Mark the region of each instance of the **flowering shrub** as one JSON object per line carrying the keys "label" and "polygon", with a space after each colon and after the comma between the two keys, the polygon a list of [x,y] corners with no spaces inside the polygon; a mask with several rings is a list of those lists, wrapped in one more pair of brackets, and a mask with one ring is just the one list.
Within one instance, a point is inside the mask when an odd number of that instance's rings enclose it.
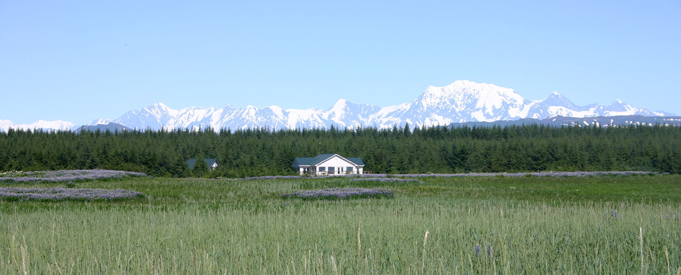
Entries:
{"label": "flowering shrub", "polygon": [[8,187],[6,188],[0,188],[0,199],[12,201],[26,201],[30,200],[47,201],[74,200],[83,200],[90,201],[103,200],[108,201],[135,198],[143,198],[145,195],[139,192],[120,189],[115,190],[99,189],[82,189],[60,188],[50,188],[46,189],[30,188],[18,188]]}
{"label": "flowering shrub", "polygon": [[143,173],[109,170],[59,170],[55,171],[43,171],[27,172],[15,171],[0,173],[0,181],[29,182],[56,182],[80,180],[92,180],[96,179],[119,178],[127,176],[147,176]]}
{"label": "flowering shrub", "polygon": [[392,191],[379,189],[353,188],[330,188],[332,189],[312,190],[299,191],[294,193],[281,195],[284,198],[319,199],[339,199],[362,198],[374,198],[393,197]]}

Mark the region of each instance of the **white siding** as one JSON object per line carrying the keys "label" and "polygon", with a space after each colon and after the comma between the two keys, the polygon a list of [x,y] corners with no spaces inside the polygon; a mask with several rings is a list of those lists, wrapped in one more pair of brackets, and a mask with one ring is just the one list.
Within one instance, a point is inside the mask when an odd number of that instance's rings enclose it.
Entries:
{"label": "white siding", "polygon": [[[325,174],[330,174],[329,169],[330,171],[329,167],[333,167],[334,175],[342,175],[346,174],[347,167],[350,166],[354,167],[356,166],[352,163],[347,161],[337,156],[335,156],[323,162],[322,162],[317,165],[318,169],[317,169],[319,172],[319,167],[325,167]],[[354,174],[358,172],[356,167],[354,168],[352,173]]]}

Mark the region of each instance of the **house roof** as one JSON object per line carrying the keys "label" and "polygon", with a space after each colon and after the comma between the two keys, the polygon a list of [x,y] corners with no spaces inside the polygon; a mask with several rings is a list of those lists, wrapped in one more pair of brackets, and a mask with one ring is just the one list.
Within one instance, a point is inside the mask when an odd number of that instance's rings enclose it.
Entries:
{"label": "house roof", "polygon": [[351,162],[358,166],[362,166],[365,165],[361,159],[362,158],[345,158],[337,154],[321,154],[313,158],[295,158],[293,165],[294,167],[305,166],[313,166],[318,164],[322,162],[335,156],[342,158]]}
{"label": "house roof", "polygon": [[[215,164],[217,164],[217,159],[213,158],[206,158],[202,160],[209,166],[207,167],[211,167]],[[194,169],[197,160],[195,159],[190,159],[187,161],[187,165],[188,165],[190,169]]]}
{"label": "house roof", "polygon": [[359,166],[361,165],[361,166],[365,165],[361,158],[345,158]]}

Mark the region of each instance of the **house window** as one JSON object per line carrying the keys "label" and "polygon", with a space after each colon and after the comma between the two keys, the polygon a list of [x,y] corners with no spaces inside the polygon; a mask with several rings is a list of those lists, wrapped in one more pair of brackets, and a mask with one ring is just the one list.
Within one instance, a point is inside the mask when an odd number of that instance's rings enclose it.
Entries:
{"label": "house window", "polygon": [[326,171],[325,170],[325,167],[319,167],[319,171],[322,172]]}
{"label": "house window", "polygon": [[348,173],[352,173],[353,171],[353,167],[347,167],[346,170]]}
{"label": "house window", "polygon": [[335,170],[335,167],[329,167],[328,170],[329,175],[330,174],[334,174]]}

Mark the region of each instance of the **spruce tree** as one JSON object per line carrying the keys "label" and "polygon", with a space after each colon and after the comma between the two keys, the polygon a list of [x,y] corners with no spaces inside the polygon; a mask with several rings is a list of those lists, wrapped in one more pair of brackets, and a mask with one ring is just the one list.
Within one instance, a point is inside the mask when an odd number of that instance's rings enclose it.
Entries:
{"label": "spruce tree", "polygon": [[193,171],[192,171],[195,177],[199,177],[200,178],[207,174],[207,173],[209,170],[209,168],[207,164],[204,160],[203,158],[197,158],[196,161]]}

